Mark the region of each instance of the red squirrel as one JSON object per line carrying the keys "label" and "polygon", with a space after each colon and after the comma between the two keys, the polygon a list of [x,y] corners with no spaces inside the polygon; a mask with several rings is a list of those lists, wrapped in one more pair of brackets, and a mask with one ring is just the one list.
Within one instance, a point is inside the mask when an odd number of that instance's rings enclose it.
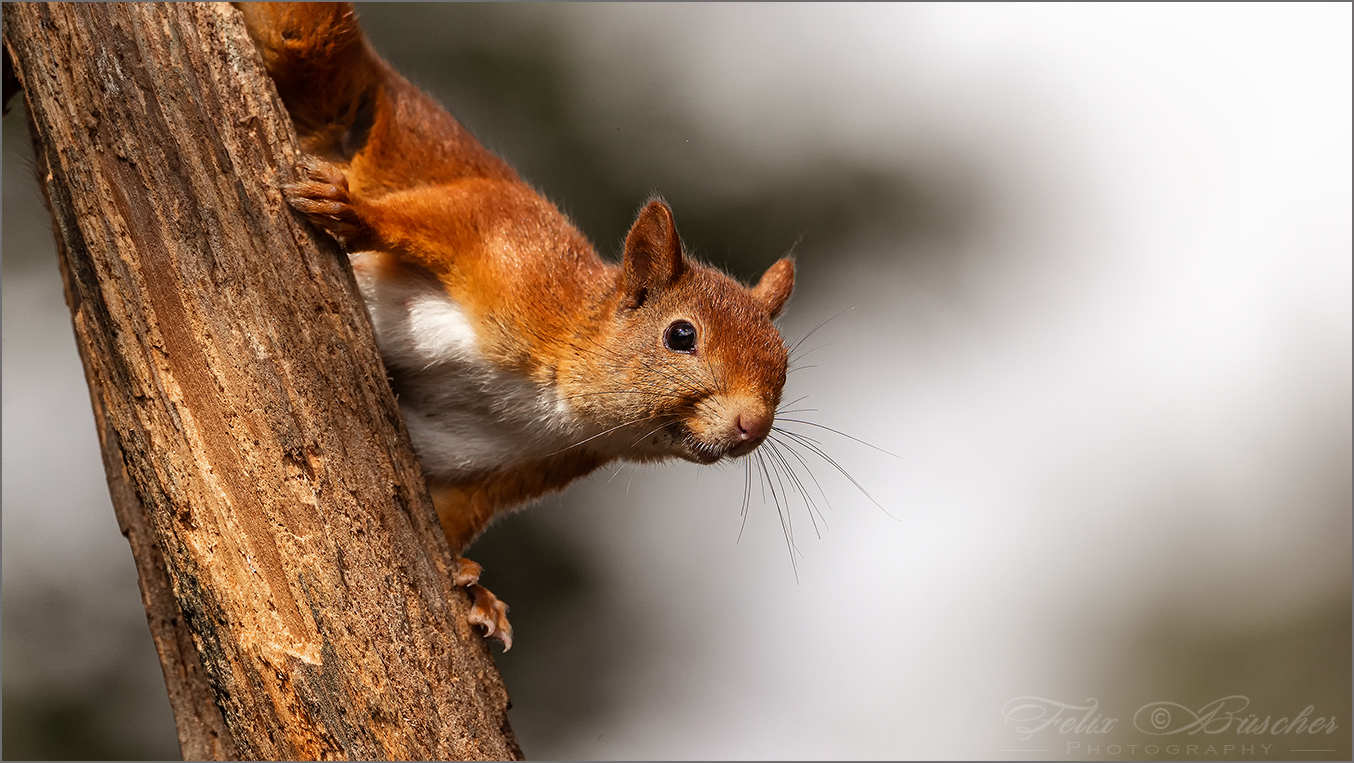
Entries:
{"label": "red squirrel", "polygon": [[[676,457],[703,464],[749,454],[769,436],[786,378],[788,349],[772,321],[782,312],[794,286],[794,264],[788,257],[775,262],[752,288],[686,256],[669,205],[655,198],[643,206],[626,238],[622,263],[610,265],[558,209],[483,146],[441,106],[402,77],[373,51],[349,3],[239,3],[246,25],[296,127],[305,153],[301,181],[284,189],[290,204],[339,241],[351,259],[385,363],[450,547],[458,555],[496,516],[563,486],[614,460],[653,461]],[[457,558],[457,585],[468,585],[474,601],[470,620],[512,647],[505,605],[478,584],[479,564]]]}

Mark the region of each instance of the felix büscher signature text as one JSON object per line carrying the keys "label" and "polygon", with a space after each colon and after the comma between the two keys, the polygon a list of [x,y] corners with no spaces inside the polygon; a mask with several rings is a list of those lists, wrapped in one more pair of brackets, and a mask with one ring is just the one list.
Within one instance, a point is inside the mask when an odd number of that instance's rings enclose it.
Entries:
{"label": "felix b\u00fcscher signature text", "polygon": [[[1152,736],[1160,736],[1233,733],[1247,735],[1331,734],[1338,728],[1336,717],[1313,717],[1316,708],[1310,704],[1299,713],[1274,719],[1270,714],[1245,713],[1251,701],[1243,695],[1232,695],[1208,703],[1195,710],[1176,702],[1153,702],[1141,706],[1133,715],[1133,726],[1138,732]],[[1119,719],[1105,715],[1094,697],[1078,705],[1034,696],[1022,696],[1012,700],[1003,707],[1002,714],[1007,725],[1014,723],[1018,739],[1026,741],[1046,728],[1063,735],[1107,734],[1116,729]]]}

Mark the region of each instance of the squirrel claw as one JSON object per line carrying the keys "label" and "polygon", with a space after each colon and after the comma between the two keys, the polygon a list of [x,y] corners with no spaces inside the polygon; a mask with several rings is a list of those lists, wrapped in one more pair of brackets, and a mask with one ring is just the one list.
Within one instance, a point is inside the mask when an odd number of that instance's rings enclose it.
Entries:
{"label": "squirrel claw", "polygon": [[474,599],[468,619],[472,625],[480,625],[485,627],[485,638],[497,638],[503,643],[505,652],[512,648],[512,628],[506,616],[507,605],[482,586],[474,583],[466,587]]}
{"label": "squirrel claw", "polygon": [[472,625],[479,625],[485,628],[485,638],[497,638],[503,643],[505,652],[511,649],[512,641],[512,628],[506,616],[508,606],[485,588],[477,584],[482,568],[477,562],[458,557],[454,560],[451,574],[455,585],[467,588],[473,599],[471,609],[467,618]]}

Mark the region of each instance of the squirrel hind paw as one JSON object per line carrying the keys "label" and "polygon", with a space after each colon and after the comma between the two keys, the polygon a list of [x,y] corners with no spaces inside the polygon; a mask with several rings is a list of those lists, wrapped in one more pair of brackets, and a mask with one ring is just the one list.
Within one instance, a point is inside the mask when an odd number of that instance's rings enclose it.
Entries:
{"label": "squirrel hind paw", "polygon": [[473,625],[483,626],[485,630],[485,638],[497,638],[503,643],[505,652],[512,648],[512,628],[507,618],[507,605],[482,586],[475,584],[466,586],[473,599],[472,606],[467,619]]}
{"label": "squirrel hind paw", "polygon": [[478,563],[458,556],[453,562],[451,572],[454,585],[465,587],[472,597],[472,606],[467,618],[471,624],[485,627],[485,638],[497,638],[503,643],[505,652],[512,646],[512,629],[506,615],[508,606],[485,588],[477,584],[483,568]]}
{"label": "squirrel hind paw", "polygon": [[471,560],[459,557],[453,561],[451,572],[454,585],[461,587],[467,587],[478,582],[479,577],[482,571],[482,566]]}

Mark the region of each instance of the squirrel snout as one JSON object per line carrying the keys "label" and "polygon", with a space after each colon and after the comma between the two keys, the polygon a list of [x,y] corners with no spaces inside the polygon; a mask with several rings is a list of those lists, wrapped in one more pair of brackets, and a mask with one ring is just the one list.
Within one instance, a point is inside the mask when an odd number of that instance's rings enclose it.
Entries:
{"label": "squirrel snout", "polygon": [[679,455],[695,462],[705,464],[714,463],[725,457],[742,457],[756,449],[770,434],[774,421],[774,412],[759,401],[744,399],[721,399],[713,406],[704,410],[688,423],[688,432]]}

